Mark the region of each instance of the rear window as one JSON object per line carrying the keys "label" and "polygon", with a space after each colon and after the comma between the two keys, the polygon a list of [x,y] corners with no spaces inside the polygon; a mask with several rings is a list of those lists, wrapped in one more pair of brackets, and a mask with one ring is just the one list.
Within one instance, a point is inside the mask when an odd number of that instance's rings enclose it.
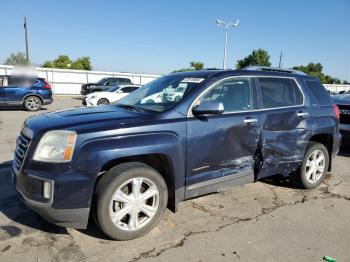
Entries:
{"label": "rear window", "polygon": [[303,96],[294,79],[288,78],[262,77],[258,78],[260,86],[263,108],[274,108],[290,106],[303,105]]}
{"label": "rear window", "polygon": [[330,105],[332,104],[332,100],[329,94],[322,84],[319,82],[318,81],[306,80],[305,82],[309,89],[317,100],[320,105]]}

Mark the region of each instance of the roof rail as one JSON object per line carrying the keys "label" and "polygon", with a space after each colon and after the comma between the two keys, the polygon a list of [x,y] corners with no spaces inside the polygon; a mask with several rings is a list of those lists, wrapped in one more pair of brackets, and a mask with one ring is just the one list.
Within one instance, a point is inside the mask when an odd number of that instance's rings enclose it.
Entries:
{"label": "roof rail", "polygon": [[274,67],[260,66],[248,66],[242,69],[243,70],[262,71],[275,72],[285,73],[294,74],[303,75],[307,75],[307,74],[301,71],[292,69],[278,68]]}

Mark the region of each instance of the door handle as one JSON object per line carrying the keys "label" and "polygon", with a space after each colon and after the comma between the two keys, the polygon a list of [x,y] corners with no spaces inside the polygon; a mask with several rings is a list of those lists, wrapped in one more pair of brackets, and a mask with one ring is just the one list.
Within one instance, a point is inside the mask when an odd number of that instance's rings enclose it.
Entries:
{"label": "door handle", "polygon": [[244,119],[244,123],[250,124],[248,123],[254,123],[258,122],[258,119],[248,118],[246,119]]}
{"label": "door handle", "polygon": [[304,117],[309,115],[309,113],[307,112],[298,112],[297,115],[299,117]]}

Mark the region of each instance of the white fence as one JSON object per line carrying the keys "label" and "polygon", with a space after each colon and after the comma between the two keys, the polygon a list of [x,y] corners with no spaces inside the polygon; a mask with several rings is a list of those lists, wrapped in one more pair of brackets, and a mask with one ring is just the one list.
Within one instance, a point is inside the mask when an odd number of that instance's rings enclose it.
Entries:
{"label": "white fence", "polygon": [[[65,69],[60,69],[40,68],[36,68],[38,76],[44,78],[51,84],[52,88],[54,94],[62,94],[73,95],[80,94],[81,85],[85,83],[92,83],[97,81],[104,77],[123,77],[128,78],[135,84],[139,84],[143,85],[161,76],[160,75],[156,75],[133,73],[112,72],[98,71],[73,70]],[[0,65],[0,75],[6,75],[11,74],[14,66]]]}
{"label": "white fence", "polygon": [[[92,83],[97,81],[104,77],[124,77],[128,78],[135,84],[139,84],[143,85],[161,76],[159,75],[133,73],[110,72],[100,71],[94,71],[74,70],[62,69],[40,68],[36,68],[39,77],[43,77],[52,85],[52,89],[54,94],[62,94],[73,95],[80,94],[81,85],[85,83]],[[341,91],[350,91],[350,85],[324,84],[325,87],[330,91],[337,93]],[[4,75],[11,74],[13,66],[0,65],[0,75]]]}

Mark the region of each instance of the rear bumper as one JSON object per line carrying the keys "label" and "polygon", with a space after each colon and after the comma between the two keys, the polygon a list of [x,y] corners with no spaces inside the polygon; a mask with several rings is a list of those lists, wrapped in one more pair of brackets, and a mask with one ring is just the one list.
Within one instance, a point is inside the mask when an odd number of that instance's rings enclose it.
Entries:
{"label": "rear bumper", "polygon": [[333,140],[333,148],[332,157],[334,157],[338,154],[340,147],[342,139],[342,134],[340,133],[336,133],[336,134]]}
{"label": "rear bumper", "polygon": [[53,101],[53,98],[49,98],[51,99],[43,99],[43,105],[47,105],[53,103],[54,99]]}

